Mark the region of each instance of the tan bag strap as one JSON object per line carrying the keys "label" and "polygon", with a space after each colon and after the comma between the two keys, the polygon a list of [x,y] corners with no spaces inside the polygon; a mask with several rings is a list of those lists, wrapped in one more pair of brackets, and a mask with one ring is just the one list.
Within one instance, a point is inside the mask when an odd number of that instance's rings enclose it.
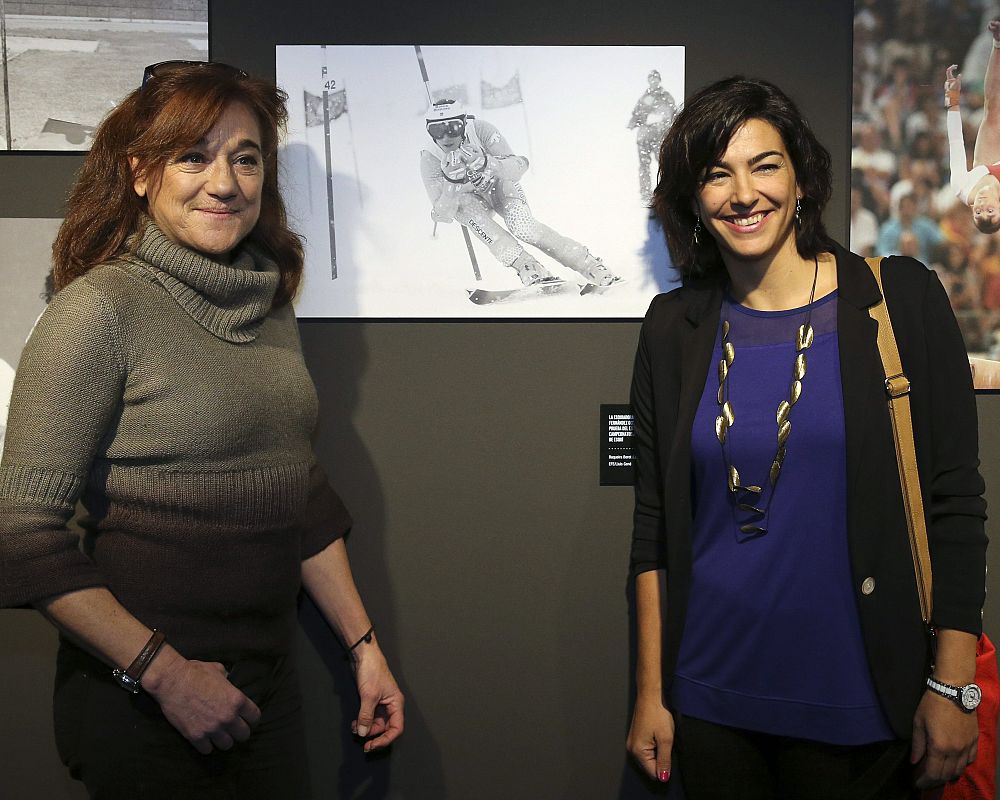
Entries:
{"label": "tan bag strap", "polygon": [[881,276],[881,257],[866,258],[883,296],[879,303],[869,308],[869,314],[878,324],[878,346],[885,374],[885,385],[892,424],[900,483],[902,492],[922,618],[926,624],[930,624],[932,612],[932,573],[924,512],[919,479],[909,400],[910,383],[903,371],[884,295]]}

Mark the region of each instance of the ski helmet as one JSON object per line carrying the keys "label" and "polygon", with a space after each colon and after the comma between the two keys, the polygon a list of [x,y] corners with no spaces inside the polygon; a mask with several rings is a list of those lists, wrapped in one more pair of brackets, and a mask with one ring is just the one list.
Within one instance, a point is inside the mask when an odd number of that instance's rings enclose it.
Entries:
{"label": "ski helmet", "polygon": [[448,136],[456,136],[464,134],[467,118],[465,110],[460,101],[448,99],[442,99],[431,104],[425,115],[425,123],[428,134],[435,140]]}
{"label": "ski helmet", "polygon": [[465,119],[466,113],[461,101],[450,99],[440,99],[432,103],[427,110],[425,117],[426,122],[441,121],[458,118]]}

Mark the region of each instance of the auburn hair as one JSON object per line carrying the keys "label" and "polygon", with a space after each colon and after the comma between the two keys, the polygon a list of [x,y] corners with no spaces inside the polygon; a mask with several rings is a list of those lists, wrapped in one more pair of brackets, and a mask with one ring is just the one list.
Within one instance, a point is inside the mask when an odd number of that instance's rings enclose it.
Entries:
{"label": "auburn hair", "polygon": [[303,266],[303,249],[300,237],[288,227],[286,211],[278,186],[277,153],[279,139],[287,120],[286,93],[268,81],[252,77],[226,65],[203,62],[166,64],[104,118],[68,197],[66,214],[53,245],[53,279],[56,292],[97,265],[133,250],[149,212],[147,199],[136,194],[133,184],[139,175],[154,183],[159,181],[168,162],[205,137],[232,103],[242,103],[257,118],[262,138],[263,180],[259,220],[245,239],[255,244],[277,262],[281,279],[272,304],[276,307],[289,303],[300,285]]}

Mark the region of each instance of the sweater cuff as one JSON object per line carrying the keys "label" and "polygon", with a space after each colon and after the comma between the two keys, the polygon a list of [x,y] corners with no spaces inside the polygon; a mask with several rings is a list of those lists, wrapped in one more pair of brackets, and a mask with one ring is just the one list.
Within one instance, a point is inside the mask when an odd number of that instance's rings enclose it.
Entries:
{"label": "sweater cuff", "polygon": [[0,471],[0,607],[16,607],[31,604],[53,596],[106,583],[97,567],[79,548],[79,537],[66,527],[82,482],[77,475],[16,466],[5,466]]}
{"label": "sweater cuff", "polygon": [[320,552],[333,542],[347,534],[353,525],[353,520],[342,500],[332,487],[322,466],[314,462],[310,471],[309,495],[306,510],[300,521],[301,539],[301,558],[304,560]]}
{"label": "sweater cuff", "polygon": [[87,588],[106,585],[106,581],[98,568],[79,548],[79,538],[68,530],[49,529],[15,537],[14,542],[8,539],[5,530],[0,549],[0,609],[31,606],[51,597]]}

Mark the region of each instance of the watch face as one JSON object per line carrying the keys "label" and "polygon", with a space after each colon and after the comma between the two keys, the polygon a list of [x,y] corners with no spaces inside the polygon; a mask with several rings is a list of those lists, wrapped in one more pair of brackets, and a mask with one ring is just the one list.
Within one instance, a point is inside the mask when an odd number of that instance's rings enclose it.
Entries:
{"label": "watch face", "polygon": [[982,698],[982,693],[980,687],[973,683],[968,685],[961,690],[961,700],[963,707],[970,711],[975,710],[979,705]]}

